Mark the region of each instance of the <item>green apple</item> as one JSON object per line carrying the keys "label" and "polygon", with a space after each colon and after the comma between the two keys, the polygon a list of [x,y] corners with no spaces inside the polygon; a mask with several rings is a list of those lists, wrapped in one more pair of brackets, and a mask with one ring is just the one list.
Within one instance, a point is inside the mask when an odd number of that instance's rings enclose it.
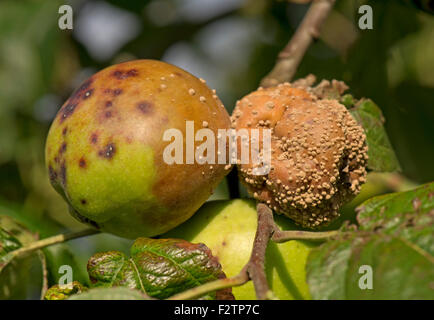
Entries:
{"label": "green apple", "polygon": [[[228,172],[228,167],[223,164],[187,163],[183,158],[185,145],[191,143],[186,121],[192,122],[191,137],[203,126],[216,135],[219,129],[229,129],[230,118],[218,97],[203,81],[175,66],[163,62],[151,60],[135,60],[111,66],[95,74],[81,85],[70,97],[59,111],[51,126],[46,143],[46,165],[50,181],[54,188],[68,202],[71,214],[79,220],[103,231],[129,238],[144,236],[153,236],[164,233],[188,219],[209,197],[213,190]],[[175,144],[175,154],[180,155],[181,163],[167,163],[165,154],[173,154],[167,146]],[[175,131],[174,142],[169,143],[166,134]]]}
{"label": "green apple", "polygon": [[[163,237],[181,238],[194,243],[203,243],[209,247],[214,255],[218,258],[227,277],[231,277],[237,275],[248,261],[250,256],[255,235],[257,223],[256,204],[254,200],[240,199],[235,200],[207,202],[191,219],[165,234]],[[265,268],[270,287],[278,299],[311,299],[306,281],[305,265],[310,250],[318,244],[305,241],[292,240],[281,244],[271,242],[267,248]],[[232,288],[235,299],[244,300],[256,299],[253,283],[251,281],[241,286]],[[276,223],[284,230],[294,229],[295,225],[290,222],[287,217],[275,216]]]}

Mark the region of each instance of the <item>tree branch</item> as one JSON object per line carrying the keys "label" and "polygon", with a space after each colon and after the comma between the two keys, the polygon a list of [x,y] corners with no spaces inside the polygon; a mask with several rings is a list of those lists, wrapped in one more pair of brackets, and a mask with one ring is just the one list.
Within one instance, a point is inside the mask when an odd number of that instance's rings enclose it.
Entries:
{"label": "tree branch", "polygon": [[287,82],[291,80],[296,72],[298,66],[311,43],[320,36],[320,31],[321,27],[331,10],[336,0],[315,0],[311,5],[302,22],[289,42],[279,55],[276,64],[272,70],[261,82],[261,87],[268,87],[276,85],[280,83]]}
{"label": "tree branch", "polygon": [[339,231],[329,231],[319,232],[299,231],[295,230],[287,231],[276,230],[273,234],[271,240],[277,243],[281,243],[286,242],[292,240],[299,240],[320,241],[324,241],[333,237],[337,235]]}
{"label": "tree branch", "polygon": [[257,206],[258,223],[251,256],[248,264],[246,270],[250,278],[254,284],[257,299],[262,300],[267,299],[270,294],[270,291],[266,277],[265,270],[265,257],[266,251],[269,241],[273,234],[274,230],[273,212],[268,206],[262,203],[258,203]]}
{"label": "tree branch", "polygon": [[168,300],[186,300],[198,298],[204,295],[209,292],[215,291],[231,287],[238,286],[242,285],[250,280],[246,271],[243,269],[239,274],[233,277],[229,278],[220,279],[210,282],[204,284],[185,291],[168,298]]}
{"label": "tree branch", "polygon": [[206,293],[244,284],[250,280],[252,280],[254,285],[257,298],[262,300],[272,298],[272,293],[269,288],[264,268],[265,256],[268,243],[274,231],[274,223],[272,210],[264,204],[260,203],[257,206],[258,223],[252,251],[249,261],[240,272],[239,274],[234,277],[216,280],[188,290],[169,298],[169,300],[176,300],[193,299],[202,296]]}
{"label": "tree branch", "polygon": [[70,240],[87,236],[99,233],[100,231],[93,229],[86,229],[84,230],[65,234],[61,234],[40,240],[31,243],[12,252],[13,257],[17,257],[26,253],[43,248],[49,246],[60,243]]}

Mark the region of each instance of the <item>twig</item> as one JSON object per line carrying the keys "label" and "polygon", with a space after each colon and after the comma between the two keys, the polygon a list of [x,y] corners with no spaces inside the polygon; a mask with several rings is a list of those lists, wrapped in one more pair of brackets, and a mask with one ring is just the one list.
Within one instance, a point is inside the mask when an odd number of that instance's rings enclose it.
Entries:
{"label": "twig", "polygon": [[243,269],[239,274],[233,277],[221,279],[206,283],[175,295],[167,299],[170,300],[185,300],[194,299],[200,297],[209,292],[215,291],[231,287],[243,285],[245,283],[250,280],[246,271]]}
{"label": "twig", "polygon": [[61,234],[40,240],[33,242],[28,245],[11,252],[14,258],[15,257],[22,255],[29,252],[43,248],[49,246],[60,243],[70,240],[87,236],[99,233],[100,231],[93,229],[87,229],[82,231],[65,234]]}
{"label": "twig", "polygon": [[260,203],[257,205],[258,223],[251,256],[248,262],[237,276],[229,278],[221,279],[206,283],[170,297],[168,300],[181,300],[194,299],[202,296],[207,293],[223,289],[242,285],[251,280],[253,281],[257,298],[262,300],[267,299],[273,299],[274,296],[269,288],[264,268],[265,256],[266,250],[270,239],[275,242],[280,243],[292,240],[326,240],[338,234],[338,231],[313,232],[292,230],[294,231],[281,231],[274,222],[272,210],[264,204]]}
{"label": "twig", "polygon": [[277,243],[281,243],[286,242],[292,240],[301,240],[320,241],[324,241],[329,239],[337,235],[338,231],[311,232],[307,231],[299,231],[295,230],[287,231],[276,230],[273,234],[271,240]]}
{"label": "twig", "polygon": [[266,277],[264,264],[265,262],[265,255],[268,243],[274,231],[273,211],[266,205],[262,203],[258,203],[257,207],[258,223],[252,253],[247,267],[247,271],[254,284],[257,299],[264,300],[270,296],[270,291]]}
{"label": "twig", "polygon": [[48,289],[48,279],[47,260],[45,255],[40,249],[38,252],[39,258],[41,262],[42,272],[42,285],[40,299],[43,300],[46,292]]}
{"label": "twig", "polygon": [[336,0],[315,0],[311,5],[302,22],[289,42],[279,55],[276,64],[272,70],[261,82],[261,86],[268,87],[276,85],[285,82],[290,81],[296,72],[298,66],[311,43],[320,36],[320,31],[321,27],[332,8]]}
{"label": "twig", "polygon": [[216,280],[188,290],[169,298],[169,300],[176,300],[193,299],[201,296],[209,292],[241,285],[251,280],[253,281],[257,298],[262,300],[273,298],[273,295],[269,288],[264,268],[265,256],[267,245],[275,229],[272,210],[264,204],[260,203],[257,206],[258,222],[257,229],[250,258],[248,262],[237,276],[229,278]]}

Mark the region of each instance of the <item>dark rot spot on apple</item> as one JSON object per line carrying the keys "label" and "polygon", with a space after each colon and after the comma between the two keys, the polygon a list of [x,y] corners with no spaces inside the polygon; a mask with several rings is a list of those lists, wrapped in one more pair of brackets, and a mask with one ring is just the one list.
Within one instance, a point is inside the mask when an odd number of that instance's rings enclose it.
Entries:
{"label": "dark rot spot on apple", "polygon": [[62,154],[66,151],[67,147],[67,146],[66,142],[63,142],[59,149],[59,153]]}
{"label": "dark rot spot on apple", "polygon": [[114,71],[112,75],[116,78],[120,80],[125,79],[130,77],[134,77],[138,75],[138,71],[135,69],[131,69],[127,71],[118,70]]}
{"label": "dark rot spot on apple", "polygon": [[62,124],[62,122],[73,114],[77,106],[77,104],[75,103],[69,103],[63,107],[60,111],[60,121]]}
{"label": "dark rot spot on apple", "polygon": [[57,173],[50,164],[49,166],[49,178],[51,183],[53,184],[57,179]]}
{"label": "dark rot spot on apple", "polygon": [[112,112],[110,111],[108,111],[104,113],[104,117],[107,118],[111,118],[112,116]]}
{"label": "dark rot spot on apple", "polygon": [[67,132],[68,128],[66,126],[64,129],[63,127],[62,134],[64,136],[65,136]]}
{"label": "dark rot spot on apple", "polygon": [[57,156],[55,156],[54,161],[57,163],[59,163],[59,157]]}
{"label": "dark rot spot on apple", "polygon": [[63,186],[66,186],[66,166],[64,161],[63,161],[60,168],[60,174],[61,182]]}
{"label": "dark rot spot on apple", "polygon": [[93,82],[93,79],[91,78],[87,80],[78,88],[77,92],[82,92],[88,89],[89,89],[89,88]]}
{"label": "dark rot spot on apple", "polygon": [[175,72],[175,75],[181,77],[182,79],[183,75],[181,73],[177,72]]}
{"label": "dark rot spot on apple", "polygon": [[105,106],[107,107],[111,107],[112,105],[112,101],[106,101]]}
{"label": "dark rot spot on apple", "polygon": [[80,201],[82,205],[86,205],[87,204],[87,200],[85,199],[81,199]]}
{"label": "dark rot spot on apple", "polygon": [[108,159],[112,159],[116,151],[116,149],[114,143],[109,143],[111,144],[106,145],[103,150],[100,150],[98,154],[101,157]]}
{"label": "dark rot spot on apple", "polygon": [[119,88],[113,89],[108,88],[104,90],[104,93],[107,94],[111,94],[113,96],[118,96],[123,93],[122,89]]}
{"label": "dark rot spot on apple", "polygon": [[153,105],[151,102],[147,101],[143,101],[137,104],[137,108],[144,114],[148,114],[152,111]]}
{"label": "dark rot spot on apple", "polygon": [[113,72],[113,76],[119,79],[120,79],[123,73],[122,71],[118,70],[117,70]]}
{"label": "dark rot spot on apple", "polygon": [[98,141],[98,135],[96,133],[92,133],[90,138],[90,142],[93,144],[96,144]]}
{"label": "dark rot spot on apple", "polygon": [[93,79],[91,78],[87,80],[75,91],[74,91],[70,98],[70,101],[72,101],[75,103],[81,102],[80,101],[80,100],[89,98],[93,93],[94,89],[92,88],[90,88],[93,82]]}
{"label": "dark rot spot on apple", "polygon": [[100,229],[99,225],[94,221],[83,216],[74,209],[72,207],[70,211],[75,218],[82,222],[92,226],[93,227],[97,229]]}
{"label": "dark rot spot on apple", "polygon": [[93,93],[94,89],[90,89],[84,93],[83,98],[84,99],[88,99]]}
{"label": "dark rot spot on apple", "polygon": [[87,164],[86,160],[82,157],[79,159],[79,167],[82,168],[86,168]]}

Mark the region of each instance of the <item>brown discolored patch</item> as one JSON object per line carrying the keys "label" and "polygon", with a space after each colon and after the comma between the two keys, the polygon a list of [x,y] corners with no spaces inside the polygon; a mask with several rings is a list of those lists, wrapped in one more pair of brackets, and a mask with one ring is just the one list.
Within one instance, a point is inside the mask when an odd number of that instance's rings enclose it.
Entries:
{"label": "brown discolored patch", "polygon": [[87,204],[87,200],[85,199],[81,199],[80,201],[82,205],[86,205]]}
{"label": "brown discolored patch", "polygon": [[104,113],[104,117],[107,118],[111,118],[112,116],[112,112],[110,111],[108,111]]}
{"label": "brown discolored patch", "polygon": [[142,101],[137,104],[137,108],[143,113],[145,114],[149,114],[152,111],[153,107],[153,103],[148,101]]}
{"label": "brown discolored patch", "polygon": [[66,151],[67,147],[67,146],[66,142],[63,142],[59,149],[59,153],[62,154]]}
{"label": "brown discolored patch", "polygon": [[70,101],[76,104],[80,102],[80,100],[89,98],[93,93],[94,89],[90,87],[93,82],[93,78],[89,78],[91,79],[86,80],[78,89],[74,91],[70,98]]}
{"label": "brown discolored patch", "polygon": [[64,129],[63,127],[62,134],[64,137],[67,133],[68,128],[66,126]]}
{"label": "brown discolored patch", "polygon": [[86,168],[87,164],[86,160],[82,157],[79,159],[79,167],[82,168]]}
{"label": "brown discolored patch", "polygon": [[110,143],[104,147],[104,149],[99,151],[98,154],[99,156],[107,159],[111,159],[114,155],[116,151],[115,145],[114,143]]}
{"label": "brown discolored patch", "polygon": [[108,88],[104,90],[104,93],[109,94],[111,94],[113,96],[118,96],[123,92],[122,89],[119,88],[113,89]]}
{"label": "brown discolored patch", "polygon": [[107,107],[111,107],[112,105],[112,101],[106,101],[105,106]]}
{"label": "brown discolored patch", "polygon": [[93,82],[93,78],[92,77],[87,80],[78,88],[77,92],[82,92],[88,89],[89,89],[89,88]]}
{"label": "brown discolored patch", "polygon": [[98,141],[98,135],[96,133],[92,133],[90,138],[90,142],[93,144],[96,144]]}
{"label": "brown discolored patch", "polygon": [[419,198],[418,199],[417,197],[413,199],[412,204],[414,210],[417,211],[419,210],[422,205],[422,203]]}
{"label": "brown discolored patch", "polygon": [[66,186],[66,168],[65,161],[63,161],[60,168],[60,174],[61,182],[63,186]]}
{"label": "brown discolored patch", "polygon": [[61,124],[62,122],[73,114],[77,106],[77,104],[75,103],[73,104],[69,103],[63,107],[60,111],[60,120]]}
{"label": "brown discolored patch", "polygon": [[119,80],[122,80],[130,77],[134,77],[138,75],[138,71],[135,69],[131,69],[127,71],[119,70],[115,70],[112,74],[113,76]]}
{"label": "brown discolored patch", "polygon": [[95,89],[90,89],[84,93],[83,98],[83,99],[87,99],[93,94],[94,90]]}
{"label": "brown discolored patch", "polygon": [[94,221],[88,218],[83,216],[74,209],[72,207],[71,213],[75,218],[84,223],[88,224],[97,229],[100,229],[99,224]]}
{"label": "brown discolored patch", "polygon": [[53,184],[57,179],[57,173],[50,164],[49,166],[49,178],[51,183]]}

